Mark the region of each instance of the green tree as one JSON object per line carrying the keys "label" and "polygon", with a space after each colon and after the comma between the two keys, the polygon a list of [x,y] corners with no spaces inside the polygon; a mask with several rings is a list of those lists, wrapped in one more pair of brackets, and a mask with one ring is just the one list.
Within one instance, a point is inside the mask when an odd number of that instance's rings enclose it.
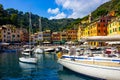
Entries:
{"label": "green tree", "polygon": [[11,15],[10,19],[13,24],[17,25],[17,14],[11,14]]}

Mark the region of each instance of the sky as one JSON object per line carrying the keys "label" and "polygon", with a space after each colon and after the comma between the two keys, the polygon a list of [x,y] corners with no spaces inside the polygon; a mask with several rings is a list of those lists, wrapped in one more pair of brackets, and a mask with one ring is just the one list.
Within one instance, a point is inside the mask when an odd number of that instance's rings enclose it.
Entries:
{"label": "sky", "polygon": [[0,4],[2,4],[4,8],[4,9],[11,8],[17,9],[17,10],[25,12],[33,12],[31,13],[36,14],[40,16],[45,17],[49,19],[55,19],[68,18],[72,18],[76,19],[77,18],[81,18],[89,14],[102,4],[111,0],[0,0]]}

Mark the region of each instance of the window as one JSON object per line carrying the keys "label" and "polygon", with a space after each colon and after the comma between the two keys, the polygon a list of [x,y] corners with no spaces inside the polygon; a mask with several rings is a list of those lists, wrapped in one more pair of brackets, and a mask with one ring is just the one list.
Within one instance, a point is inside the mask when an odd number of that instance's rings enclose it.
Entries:
{"label": "window", "polygon": [[105,22],[105,20],[102,21]]}
{"label": "window", "polygon": [[9,35],[10,35],[10,32],[6,33]]}
{"label": "window", "polygon": [[12,35],[12,37],[15,37],[15,35]]}
{"label": "window", "polygon": [[117,32],[117,28],[115,28],[115,32]]}
{"label": "window", "polygon": [[98,24],[98,27],[100,27],[100,24]]}
{"label": "window", "polygon": [[115,28],[113,28],[113,32],[115,32]]}
{"label": "window", "polygon": [[97,31],[100,33],[100,30]]}
{"label": "window", "polygon": [[105,27],[106,27],[106,24],[102,25]]}
{"label": "window", "polygon": [[110,33],[112,33],[112,30],[110,30]]}
{"label": "window", "polygon": [[110,26],[111,28],[111,23]]}
{"label": "window", "polygon": [[17,37],[20,37],[20,35],[17,35]]}
{"label": "window", "polygon": [[6,35],[3,36],[6,37]]}

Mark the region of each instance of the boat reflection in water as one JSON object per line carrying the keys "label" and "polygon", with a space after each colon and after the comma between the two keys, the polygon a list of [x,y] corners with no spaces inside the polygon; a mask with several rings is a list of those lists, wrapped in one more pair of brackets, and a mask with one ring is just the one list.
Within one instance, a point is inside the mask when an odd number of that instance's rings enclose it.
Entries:
{"label": "boat reflection in water", "polygon": [[[78,77],[76,74],[72,73],[71,74],[69,70],[66,70],[66,72],[62,71],[59,71],[59,64],[57,63],[56,54],[52,53],[44,54],[39,54],[37,55],[38,59],[38,64],[33,64],[23,63],[19,62],[19,57],[21,53],[1,53],[0,56],[0,80],[59,80],[63,79],[61,80],[66,80],[66,77],[68,77],[68,79],[69,80],[74,79],[72,78],[71,77],[75,77],[73,78],[77,80],[85,79],[84,80],[88,79],[86,80],[91,80],[91,79],[87,77],[83,77],[78,75]],[[69,77],[67,76],[71,76]]]}

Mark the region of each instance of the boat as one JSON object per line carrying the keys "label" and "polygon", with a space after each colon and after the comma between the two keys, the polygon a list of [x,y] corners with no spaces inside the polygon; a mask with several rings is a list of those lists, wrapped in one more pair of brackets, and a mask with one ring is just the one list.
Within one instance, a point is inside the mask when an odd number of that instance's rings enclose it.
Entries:
{"label": "boat", "polygon": [[[21,52],[23,56],[24,57],[20,57],[19,60],[20,62],[33,64],[37,64],[37,58],[35,57],[35,53],[33,51],[32,45],[30,44],[30,45],[26,47],[28,48],[26,48]],[[29,27],[31,27],[31,14],[29,14],[29,19],[30,17],[29,22]],[[31,28],[29,28],[29,34],[31,34]],[[30,42],[31,44],[31,39],[29,35],[29,44]]]}
{"label": "boat", "polygon": [[[99,53],[99,51],[95,51],[93,48],[93,53],[95,54],[93,54],[85,49],[86,54],[84,56],[83,53],[79,55],[77,55],[73,54],[73,55],[60,53],[60,52],[57,54],[58,58],[58,63],[59,63],[65,67],[69,69],[78,73],[82,74],[96,78],[104,79],[113,80],[120,80],[120,57],[116,55],[117,56],[110,57],[102,51],[103,52]],[[89,52],[89,54],[87,53]],[[97,54],[98,52],[99,54]]]}
{"label": "boat", "polygon": [[45,47],[44,52],[54,52],[56,50],[53,48],[46,48]]}
{"label": "boat", "polygon": [[9,47],[10,43],[1,42],[0,45],[0,52],[9,53],[15,53],[19,50],[18,49],[14,49]]}
{"label": "boat", "polygon": [[20,56],[19,61],[25,63],[37,64],[37,59],[34,52],[33,53],[33,49],[27,48],[21,52],[23,57],[21,57]]}
{"label": "boat", "polygon": [[22,57],[18,59],[20,60],[18,61],[25,63],[33,64],[37,64],[37,59],[36,58],[28,57]]}
{"label": "boat", "polygon": [[34,48],[34,53],[40,54],[45,52],[44,51],[44,50],[40,48],[42,47],[38,46]]}

